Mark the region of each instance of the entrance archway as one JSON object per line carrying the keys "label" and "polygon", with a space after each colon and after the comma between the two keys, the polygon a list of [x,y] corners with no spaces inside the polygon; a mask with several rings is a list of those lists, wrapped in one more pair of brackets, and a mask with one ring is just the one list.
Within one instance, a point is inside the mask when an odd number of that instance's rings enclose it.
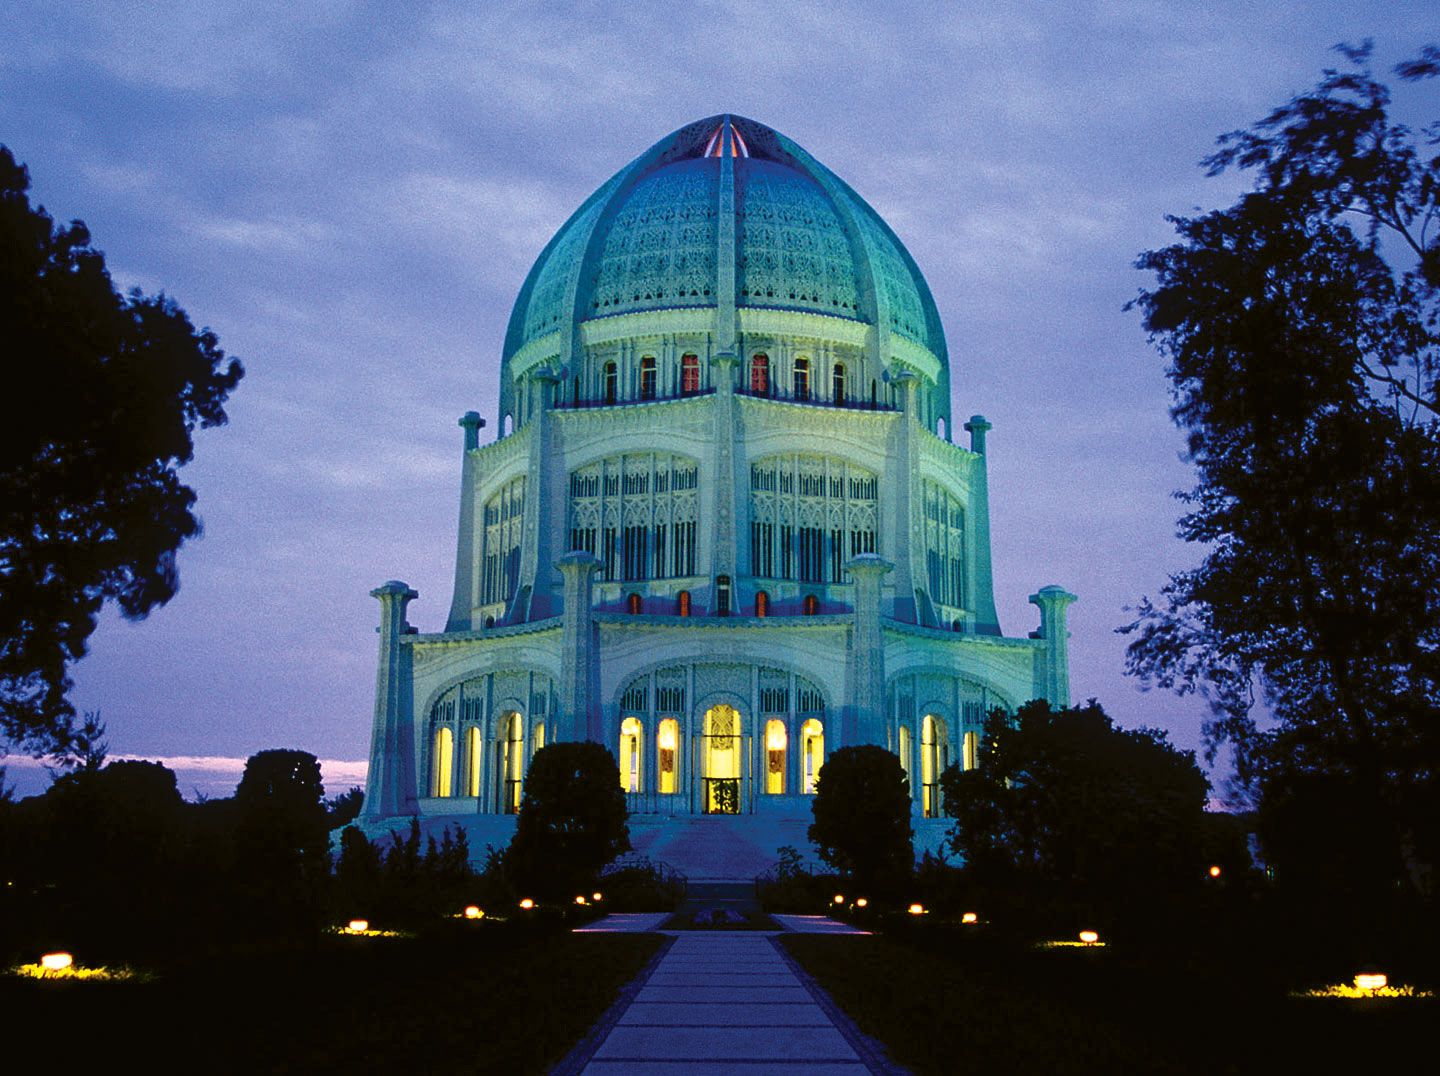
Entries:
{"label": "entrance archway", "polygon": [[702,805],[705,813],[722,814],[736,814],[741,809],[744,754],[740,715],[733,707],[721,704],[710,708],[705,714],[701,741]]}

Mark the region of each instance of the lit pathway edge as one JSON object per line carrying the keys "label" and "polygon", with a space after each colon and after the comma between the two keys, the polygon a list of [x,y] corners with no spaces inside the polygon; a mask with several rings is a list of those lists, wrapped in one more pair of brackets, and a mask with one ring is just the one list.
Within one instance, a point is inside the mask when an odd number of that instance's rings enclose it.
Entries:
{"label": "lit pathway edge", "polygon": [[885,1074],[891,1076],[905,1072],[887,1060],[881,1046],[863,1034],[774,939],[771,932],[719,931],[679,931],[623,992],[586,1038],[552,1071],[559,1076],[612,1073],[766,1073]]}

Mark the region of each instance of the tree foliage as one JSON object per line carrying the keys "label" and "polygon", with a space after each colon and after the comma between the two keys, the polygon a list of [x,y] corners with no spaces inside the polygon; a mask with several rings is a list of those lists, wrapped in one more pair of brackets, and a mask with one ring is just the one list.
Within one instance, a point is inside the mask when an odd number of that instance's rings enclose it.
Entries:
{"label": "tree foliage", "polygon": [[194,492],[180,481],[177,469],[192,459],[194,429],[225,424],[224,401],[244,374],[240,362],[226,359],[213,332],[195,329],[185,312],[166,295],[119,294],[83,222],[58,227],[43,208],[30,204],[28,172],[0,145],[0,324],[5,328],[0,393],[9,404],[0,437],[0,735],[36,753],[62,753],[69,748],[75,714],[67,698],[69,665],[85,654],[102,605],[113,600],[126,618],[139,619],[174,595],[178,585],[175,553],[185,540],[200,534]]}
{"label": "tree foliage", "polygon": [[952,765],[941,778],[945,813],[957,820],[948,842],[982,882],[1098,907],[1115,907],[1118,901],[1137,903],[1196,886],[1204,869],[1205,818],[1208,784],[1191,753],[1172,747],[1163,731],[1118,729],[1093,699],[1083,707],[1055,710],[1039,699],[1024,705],[1013,718],[997,709],[988,717],[978,767],[964,771]]}
{"label": "tree foliage", "polygon": [[818,777],[812,808],[814,820],[807,833],[824,861],[862,885],[876,892],[887,890],[910,876],[914,863],[910,785],[898,756],[874,744],[839,748],[827,757]]}
{"label": "tree foliage", "polygon": [[[1128,652],[1128,670],[1159,686],[1203,694],[1213,707],[1207,742],[1234,745],[1240,780],[1259,792],[1295,773],[1338,776],[1377,826],[1370,838],[1389,851],[1386,876],[1396,876],[1406,852],[1436,862],[1440,749],[1440,518],[1440,405],[1436,382],[1440,333],[1440,158],[1391,116],[1390,90],[1371,74],[1368,45],[1341,49],[1347,64],[1246,130],[1226,134],[1206,163],[1212,175],[1234,167],[1254,174],[1256,186],[1228,208],[1193,218],[1172,218],[1180,241],[1139,257],[1157,281],[1136,300],[1150,335],[1169,362],[1176,422],[1185,432],[1198,483],[1185,495],[1180,535],[1206,549],[1200,567],[1173,575],[1159,602],[1142,601]],[[1440,71],[1440,49],[1395,69],[1403,80],[1430,77]],[[1256,702],[1275,720],[1256,722]]]}
{"label": "tree foliage", "polygon": [[605,746],[594,742],[567,742],[547,745],[534,754],[526,774],[516,832],[504,856],[505,869],[515,883],[535,897],[566,899],[587,890],[603,867],[629,848],[628,811],[615,758]]}

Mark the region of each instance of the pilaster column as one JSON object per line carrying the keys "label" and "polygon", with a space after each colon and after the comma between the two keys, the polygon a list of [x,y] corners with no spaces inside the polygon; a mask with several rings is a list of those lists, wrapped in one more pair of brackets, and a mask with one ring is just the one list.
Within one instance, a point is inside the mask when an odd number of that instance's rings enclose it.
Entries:
{"label": "pilaster column", "polygon": [[593,584],[598,562],[592,554],[574,550],[559,558],[557,565],[563,577],[562,637],[560,711],[553,723],[555,741],[566,740],[573,742],[601,739],[592,690],[596,677],[595,627],[593,617]]}
{"label": "pilaster column", "polygon": [[731,576],[731,594],[732,608],[739,601],[736,555],[736,526],[737,512],[733,449],[736,433],[736,408],[734,396],[734,372],[738,359],[733,351],[720,351],[713,357],[712,364],[715,383],[714,410],[714,458],[713,547],[711,553],[711,609],[713,613],[715,577],[721,574]]}
{"label": "pilaster column", "polygon": [[855,583],[854,623],[851,637],[853,681],[852,727],[844,731],[843,744],[866,743],[884,743],[886,714],[885,697],[886,680],[881,626],[880,589],[883,578],[895,567],[875,554],[861,554],[845,564]]}
{"label": "pilaster column", "polygon": [[479,446],[479,431],[486,424],[476,411],[468,411],[457,422],[464,430],[462,461],[460,511],[457,538],[456,566],[452,604],[446,626],[446,632],[471,630],[473,626],[472,611],[475,604],[477,575],[479,556],[477,524],[475,516],[476,485],[478,481],[477,466],[471,455]]}
{"label": "pilaster column", "polygon": [[1067,614],[1068,605],[1078,600],[1076,596],[1055,585],[1048,585],[1030,597],[1029,601],[1039,607],[1041,615],[1040,637],[1045,643],[1045,652],[1038,671],[1036,690],[1037,697],[1044,698],[1056,709],[1068,707],[1070,703]]}
{"label": "pilaster column", "polygon": [[401,644],[401,639],[409,630],[406,620],[406,606],[419,595],[402,581],[391,580],[370,592],[381,603],[380,640],[371,749],[364,808],[365,818],[376,819],[411,814],[418,810],[413,705],[412,648]]}
{"label": "pilaster column", "polygon": [[966,630],[976,634],[1001,636],[994,599],[988,495],[988,467],[986,453],[986,435],[993,426],[981,415],[973,415],[964,426],[971,438],[970,450],[978,457],[971,469],[968,542],[969,546],[967,590],[965,601],[968,612]]}
{"label": "pilaster column", "polygon": [[889,377],[897,387],[902,413],[895,427],[897,440],[895,454],[899,471],[893,484],[896,508],[895,542],[894,616],[898,620],[913,623],[924,623],[924,618],[917,602],[918,581],[924,579],[924,537],[917,448],[919,377],[910,370],[900,369]]}
{"label": "pilaster column", "polygon": [[553,444],[555,425],[549,416],[559,373],[548,367],[542,367],[531,374],[531,383],[537,405],[532,422],[520,571],[516,591],[506,616],[515,623],[552,616],[553,556],[552,544],[555,539],[555,528],[550,524],[558,508],[553,502],[560,499],[558,510],[563,518],[564,480],[552,481],[551,466],[562,457]]}

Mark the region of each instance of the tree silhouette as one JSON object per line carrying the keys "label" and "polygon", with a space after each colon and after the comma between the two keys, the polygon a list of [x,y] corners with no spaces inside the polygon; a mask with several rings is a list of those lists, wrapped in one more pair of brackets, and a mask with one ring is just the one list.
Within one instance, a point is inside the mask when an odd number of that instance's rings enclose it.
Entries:
{"label": "tree silhouette", "polygon": [[863,745],[840,748],[829,755],[821,768],[812,805],[813,821],[807,832],[823,860],[873,892],[887,891],[911,874],[914,859],[909,781],[897,756],[879,746]]}

